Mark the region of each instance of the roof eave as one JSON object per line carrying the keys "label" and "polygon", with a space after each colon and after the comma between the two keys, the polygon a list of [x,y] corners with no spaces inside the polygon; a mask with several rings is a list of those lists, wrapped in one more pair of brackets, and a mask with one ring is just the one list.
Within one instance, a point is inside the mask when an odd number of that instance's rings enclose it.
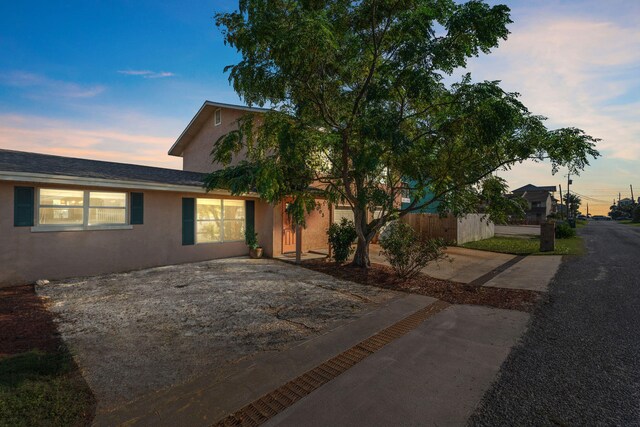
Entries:
{"label": "roof eave", "polygon": [[224,108],[257,113],[264,113],[270,110],[269,109],[244,106],[210,101],[206,100],[203,104],[169,150],[168,154],[172,156],[181,157],[184,151],[184,148],[189,142],[190,137],[189,132],[196,123],[207,107]]}
{"label": "roof eave", "polygon": [[[172,184],[148,181],[128,180],[120,180],[99,178],[81,177],[62,175],[22,172],[6,171],[0,171],[0,181],[21,182],[48,184],[70,185],[96,187],[103,187],[129,189],[137,189],[157,191],[166,191],[192,193],[223,195],[229,196],[232,194],[228,190],[218,189],[212,190],[207,192],[202,185]],[[247,193],[242,196],[257,198],[259,196],[255,193]]]}

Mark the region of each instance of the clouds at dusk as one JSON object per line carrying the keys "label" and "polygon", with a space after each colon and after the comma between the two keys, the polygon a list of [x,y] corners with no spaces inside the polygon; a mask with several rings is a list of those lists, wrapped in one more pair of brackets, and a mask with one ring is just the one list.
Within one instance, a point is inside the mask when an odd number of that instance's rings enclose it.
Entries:
{"label": "clouds at dusk", "polygon": [[41,74],[31,72],[19,71],[11,71],[7,72],[0,72],[0,85],[23,89],[23,93],[35,98],[49,97],[68,98],[91,98],[99,95],[107,89],[104,85],[85,85],[72,82],[53,79]]}
{"label": "clouds at dusk", "polygon": [[150,135],[128,128],[122,124],[103,125],[93,124],[80,125],[76,123],[62,120],[54,120],[38,116],[0,115],[0,148],[91,159],[154,165],[172,168],[181,168],[181,159],[167,155],[168,148],[172,145],[174,140],[173,136]]}

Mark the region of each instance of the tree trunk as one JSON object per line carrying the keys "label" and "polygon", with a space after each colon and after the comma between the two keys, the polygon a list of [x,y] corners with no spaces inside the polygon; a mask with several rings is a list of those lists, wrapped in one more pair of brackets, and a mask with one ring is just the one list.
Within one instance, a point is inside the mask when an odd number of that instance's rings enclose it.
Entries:
{"label": "tree trunk", "polygon": [[360,209],[356,208],[354,211],[354,223],[356,231],[358,237],[356,250],[352,264],[352,265],[364,268],[370,267],[369,252],[369,243],[373,237],[369,237],[368,226],[368,220],[366,207]]}
{"label": "tree trunk", "polygon": [[359,267],[366,268],[370,267],[369,250],[369,241],[365,238],[358,237],[356,250],[352,264]]}

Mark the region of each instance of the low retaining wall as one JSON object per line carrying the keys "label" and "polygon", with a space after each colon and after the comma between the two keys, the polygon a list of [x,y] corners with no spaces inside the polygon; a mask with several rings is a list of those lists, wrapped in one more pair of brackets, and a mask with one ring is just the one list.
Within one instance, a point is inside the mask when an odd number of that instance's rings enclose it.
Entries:
{"label": "low retaining wall", "polygon": [[401,220],[410,225],[425,238],[440,238],[450,243],[460,244],[489,238],[494,236],[495,232],[494,224],[483,215],[479,214],[469,214],[459,218],[452,215],[441,217],[436,214],[419,213],[405,215]]}

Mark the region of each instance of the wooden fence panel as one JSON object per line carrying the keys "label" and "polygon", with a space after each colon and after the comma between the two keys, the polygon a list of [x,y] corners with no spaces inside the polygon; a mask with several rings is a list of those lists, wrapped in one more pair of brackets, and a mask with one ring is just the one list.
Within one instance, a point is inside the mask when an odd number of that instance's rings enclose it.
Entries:
{"label": "wooden fence panel", "polygon": [[437,214],[419,213],[414,214],[409,214],[402,217],[402,221],[410,225],[424,238],[439,238],[443,239],[447,242],[455,242],[457,238],[457,218],[451,215],[445,217],[441,217]]}

